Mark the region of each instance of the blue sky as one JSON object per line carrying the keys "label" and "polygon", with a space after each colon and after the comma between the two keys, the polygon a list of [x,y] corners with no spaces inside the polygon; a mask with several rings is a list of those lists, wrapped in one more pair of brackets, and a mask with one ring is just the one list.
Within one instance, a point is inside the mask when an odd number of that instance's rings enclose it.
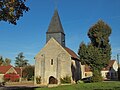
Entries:
{"label": "blue sky", "polygon": [[[90,27],[96,23],[99,19],[101,19],[109,25],[112,29],[112,33],[110,37],[110,41],[112,48],[112,58],[115,59],[117,53],[120,53],[120,9],[120,0],[56,0],[58,3],[57,5],[59,14],[60,16],[63,27],[66,34],[66,46],[70,48],[76,52],[77,53],[80,44],[83,40],[86,43],[90,42],[89,37],[88,39],[87,33]],[[0,23],[0,55],[4,57],[4,58],[8,57],[12,60],[12,64],[14,64],[15,58],[16,57],[18,53],[23,52],[26,57],[26,59],[28,59],[30,64],[34,64],[34,56],[42,49],[45,44],[46,40],[46,32],[55,8],[55,0],[31,0],[27,0],[26,4],[30,7],[30,11],[27,13],[25,13],[23,17],[18,21],[16,26],[2,21]]]}

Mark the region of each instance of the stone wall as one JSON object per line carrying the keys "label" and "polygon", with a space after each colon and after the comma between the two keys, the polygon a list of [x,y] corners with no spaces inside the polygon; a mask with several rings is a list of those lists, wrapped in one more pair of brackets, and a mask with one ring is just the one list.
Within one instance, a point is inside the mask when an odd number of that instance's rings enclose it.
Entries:
{"label": "stone wall", "polygon": [[[35,58],[36,59],[35,68],[35,77],[40,76],[41,76],[41,81],[42,79],[41,83],[44,84],[48,84],[49,82],[49,77],[52,76],[58,80],[58,85],[60,82],[60,78],[70,75],[68,76],[71,76],[71,57],[57,41],[52,38],[52,40],[51,38],[42,50],[41,50]],[[53,60],[53,64],[51,64],[52,62]]]}

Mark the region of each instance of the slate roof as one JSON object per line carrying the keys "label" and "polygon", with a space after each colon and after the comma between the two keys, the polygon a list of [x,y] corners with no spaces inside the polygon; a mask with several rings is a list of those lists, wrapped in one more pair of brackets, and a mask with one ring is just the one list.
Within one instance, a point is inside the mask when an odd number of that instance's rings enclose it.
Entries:
{"label": "slate roof", "polygon": [[60,19],[57,9],[56,11],[55,9],[54,14],[52,18],[49,26],[48,29],[47,33],[64,33],[64,32]]}
{"label": "slate roof", "polygon": [[70,49],[66,47],[64,48],[72,57],[73,58],[79,60],[79,58],[75,52]]}

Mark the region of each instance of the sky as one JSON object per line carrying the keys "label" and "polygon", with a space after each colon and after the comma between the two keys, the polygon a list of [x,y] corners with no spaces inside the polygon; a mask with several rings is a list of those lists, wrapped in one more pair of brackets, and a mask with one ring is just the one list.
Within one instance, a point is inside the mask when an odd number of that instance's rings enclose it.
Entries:
{"label": "sky", "polygon": [[34,65],[35,61],[34,58],[37,53],[43,48],[46,42],[46,32],[48,28],[49,24],[54,12],[55,8],[57,8],[59,13],[60,18],[66,35],[66,46],[70,48],[77,53],[78,51],[79,45],[83,40],[86,44],[90,42],[90,40],[87,35],[87,33],[90,27],[94,25],[97,21],[101,19],[106,23],[112,28],[112,33],[110,37],[110,42],[112,49],[112,59],[116,59],[117,54],[120,53],[120,4],[120,0],[26,0],[26,5],[30,7],[30,11],[26,13],[25,12],[23,18],[22,16],[18,22],[17,20],[17,25],[13,25],[6,22],[0,21],[0,56],[3,56],[3,58],[10,58],[14,66],[15,58],[20,52],[23,52],[26,59],[30,61],[28,62],[33,65]]}

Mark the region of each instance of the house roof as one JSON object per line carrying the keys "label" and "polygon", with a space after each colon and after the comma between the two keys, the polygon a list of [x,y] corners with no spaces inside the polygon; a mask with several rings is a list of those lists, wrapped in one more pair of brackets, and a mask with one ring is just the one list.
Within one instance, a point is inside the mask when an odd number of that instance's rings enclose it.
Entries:
{"label": "house roof", "polygon": [[85,66],[85,72],[91,72],[91,70],[90,66],[86,65]]}
{"label": "house roof", "polygon": [[21,75],[21,71],[20,67],[14,67],[15,71],[16,69],[17,74]]}
{"label": "house roof", "polygon": [[54,11],[54,14],[52,18],[49,26],[48,29],[47,33],[64,33],[64,32],[60,19],[57,9]]}
{"label": "house roof", "polygon": [[105,71],[110,69],[113,65],[116,60],[110,60],[108,66],[107,67],[102,69],[102,71]]}
{"label": "house roof", "polygon": [[17,73],[17,74],[21,74],[21,69],[18,67],[14,67],[11,65],[7,65],[9,66],[0,66],[0,74],[5,74],[12,66],[14,68]]}
{"label": "house roof", "polygon": [[[110,60],[108,66],[107,67],[102,69],[102,71],[108,71],[113,65],[116,60]],[[86,65],[85,66],[85,72],[90,72],[91,70],[90,66]]]}
{"label": "house roof", "polygon": [[64,49],[70,54],[72,58],[76,59],[80,60],[79,59],[76,53],[70,49],[66,47]]}
{"label": "house roof", "polygon": [[0,73],[3,74],[4,74],[13,66],[9,65],[7,66],[0,66]]}

